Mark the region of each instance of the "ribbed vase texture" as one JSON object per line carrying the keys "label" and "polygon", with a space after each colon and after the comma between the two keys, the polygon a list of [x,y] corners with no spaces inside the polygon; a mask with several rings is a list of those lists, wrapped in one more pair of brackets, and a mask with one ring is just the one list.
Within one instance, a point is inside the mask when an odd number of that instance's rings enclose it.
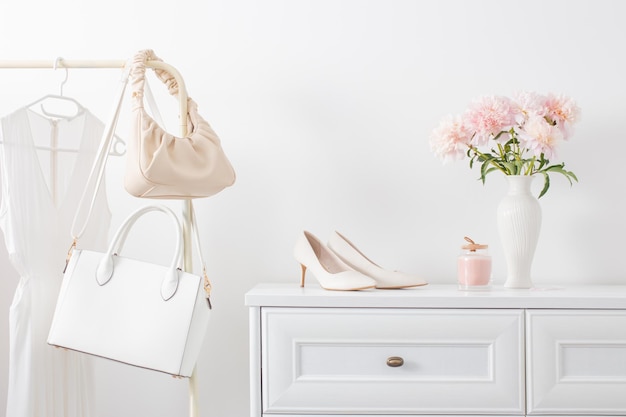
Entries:
{"label": "ribbed vase texture", "polygon": [[507,266],[507,276],[504,287],[511,288],[527,289],[532,287],[531,270],[533,259],[539,236],[541,225],[541,208],[537,199],[531,193],[530,187],[535,176],[525,176],[515,175],[513,176],[506,176],[509,186],[508,194],[501,200],[497,210],[498,226]]}

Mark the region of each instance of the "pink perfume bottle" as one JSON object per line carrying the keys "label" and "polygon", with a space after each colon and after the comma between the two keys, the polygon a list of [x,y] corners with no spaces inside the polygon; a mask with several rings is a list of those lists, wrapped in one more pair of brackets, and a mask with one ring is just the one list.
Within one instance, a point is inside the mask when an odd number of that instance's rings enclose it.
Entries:
{"label": "pink perfume bottle", "polygon": [[462,246],[462,252],[458,258],[458,284],[460,290],[482,290],[489,289],[490,285],[492,269],[492,259],[488,252],[488,245],[475,243],[471,238],[465,237],[468,244]]}

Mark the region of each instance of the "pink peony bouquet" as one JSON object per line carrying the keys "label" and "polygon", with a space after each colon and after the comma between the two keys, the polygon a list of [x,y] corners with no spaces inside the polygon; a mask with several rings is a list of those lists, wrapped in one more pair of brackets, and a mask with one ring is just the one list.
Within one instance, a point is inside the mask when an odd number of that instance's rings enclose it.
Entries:
{"label": "pink peony bouquet", "polygon": [[470,169],[476,163],[480,164],[481,179],[484,184],[487,173],[499,170],[506,175],[527,175],[542,174],[544,178],[544,186],[538,197],[541,197],[546,193],[550,185],[549,173],[558,173],[564,175],[570,183],[578,180],[574,173],[564,169],[565,163],[550,164],[549,160],[556,156],[556,147],[571,137],[573,124],[579,119],[580,110],[574,101],[561,95],[542,95],[531,92],[523,92],[512,98],[500,96],[486,96],[474,101],[462,116],[447,116],[431,134],[430,145],[433,152],[445,161],[469,158]]}

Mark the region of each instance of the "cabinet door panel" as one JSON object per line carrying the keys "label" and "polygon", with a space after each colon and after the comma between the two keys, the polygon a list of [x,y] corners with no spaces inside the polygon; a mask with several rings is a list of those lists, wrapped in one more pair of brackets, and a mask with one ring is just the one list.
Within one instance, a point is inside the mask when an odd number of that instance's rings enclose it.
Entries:
{"label": "cabinet door panel", "polygon": [[527,312],[528,390],[528,414],[601,414],[626,415],[626,312],[606,310],[560,310],[537,310]]}
{"label": "cabinet door panel", "polygon": [[410,414],[524,414],[523,350],[523,313],[519,310],[364,309],[319,308],[262,308],[262,376],[264,413],[334,414],[351,413]]}

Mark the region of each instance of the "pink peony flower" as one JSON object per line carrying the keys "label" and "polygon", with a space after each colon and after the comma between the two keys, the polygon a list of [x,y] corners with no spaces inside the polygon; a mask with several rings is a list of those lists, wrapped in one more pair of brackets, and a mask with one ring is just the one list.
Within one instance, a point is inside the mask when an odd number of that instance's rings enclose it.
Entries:
{"label": "pink peony flower", "polygon": [[527,149],[533,155],[540,157],[543,152],[546,159],[552,159],[556,154],[556,148],[563,139],[563,134],[559,128],[549,123],[545,118],[538,115],[531,115],[525,123],[522,129],[516,130],[521,147]]}
{"label": "pink peony flower", "polygon": [[516,122],[519,125],[523,125],[530,115],[534,115],[545,116],[546,110],[546,97],[540,94],[533,92],[519,92],[514,97],[514,102],[517,109]]}
{"label": "pink peony flower", "polygon": [[546,110],[545,115],[548,119],[548,121],[555,123],[562,133],[565,140],[569,139],[572,133],[573,129],[572,125],[580,118],[580,109],[573,100],[562,95],[549,94],[546,99],[545,106]]}
{"label": "pink peony flower", "polygon": [[447,116],[443,119],[438,127],[433,130],[430,139],[430,146],[432,151],[446,162],[449,160],[459,160],[464,158],[468,149],[468,144],[471,137],[471,133],[464,124],[460,117]]}
{"label": "pink peony flower", "polygon": [[[500,96],[486,96],[472,103],[464,115],[464,122],[471,131],[476,132],[472,140],[472,144],[476,146],[483,146],[488,144],[488,141],[502,131],[509,131],[516,123],[516,115],[519,114],[519,110],[509,98]],[[501,139],[505,142],[510,138],[506,137]]]}
{"label": "pink peony flower", "polygon": [[570,136],[572,127],[579,117],[580,110],[573,100],[563,96],[549,95],[542,95],[532,92],[523,92],[515,95],[514,99],[500,96],[486,96],[474,101],[462,116],[447,116],[432,133],[430,139],[431,149],[446,162],[451,159],[456,160],[468,157],[470,168],[480,165],[480,178],[484,184],[487,173],[500,172],[506,175],[527,175],[544,174],[544,187],[538,197],[544,196],[550,187],[549,174],[558,173],[565,176],[570,182],[578,180],[574,173],[564,169],[565,164],[550,163],[550,159],[556,156],[556,147]]}

